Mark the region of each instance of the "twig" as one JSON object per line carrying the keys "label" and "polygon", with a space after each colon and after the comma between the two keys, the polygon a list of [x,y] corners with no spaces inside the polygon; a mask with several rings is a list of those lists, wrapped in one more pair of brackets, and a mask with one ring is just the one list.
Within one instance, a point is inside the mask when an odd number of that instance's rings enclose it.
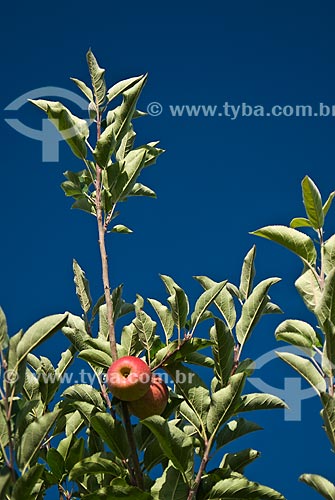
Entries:
{"label": "twig", "polygon": [[132,428],[130,418],[128,407],[126,402],[121,401],[123,418],[129,444],[130,446],[133,469],[136,484],[140,489],[144,490],[144,485],[143,476],[138,458],[136,445]]}
{"label": "twig", "polygon": [[212,444],[212,439],[209,439],[205,444],[205,449],[199,469],[194,482],[190,490],[188,495],[187,500],[193,500],[195,497],[197,492],[200,485],[201,479],[206,467],[209,460],[209,455]]}

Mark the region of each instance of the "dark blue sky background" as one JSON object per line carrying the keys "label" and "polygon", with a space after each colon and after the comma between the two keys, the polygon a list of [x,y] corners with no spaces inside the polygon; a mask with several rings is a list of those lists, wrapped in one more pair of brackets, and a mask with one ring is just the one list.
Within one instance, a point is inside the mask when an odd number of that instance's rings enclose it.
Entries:
{"label": "dark blue sky background", "polygon": [[[56,86],[79,93],[68,77],[73,76],[88,82],[85,54],[90,46],[103,67],[107,69],[107,84],[145,72],[150,74],[139,105],[143,111],[152,100],[162,104],[162,115],[137,120],[138,143],[159,139],[166,152],[155,166],[144,172],[143,181],[157,191],[158,200],[134,199],[123,206],[120,221],[134,229],[133,235],[113,235],[108,241],[113,286],[125,282],[125,298],[133,302],[136,293],[165,301],[164,288],[157,274],[169,274],[187,291],[192,303],[201,291],[192,275],[206,275],[217,280],[227,279],[238,284],[243,257],[253,244],[257,244],[257,281],[275,275],[284,279],[272,289],[271,298],[284,309],[284,317],[265,318],[247,346],[245,354],[254,359],[280,346],[274,339],[275,326],[286,317],[310,320],[293,285],[301,270],[300,262],[283,249],[249,235],[250,231],[268,224],[287,224],[295,216],[303,215],[300,183],[305,174],[312,177],[325,197],[334,189],[334,117],[240,117],[235,120],[224,117],[172,117],[169,105],[216,105],[245,103],[262,106],[307,104],[317,108],[320,102],[335,106],[334,3],[328,0],[319,3],[310,1],[252,2],[238,0],[200,6],[127,3],[124,7],[107,4],[12,4],[2,7],[1,104],[1,219],[0,302],[7,315],[11,333],[27,327],[42,316],[67,310],[80,315],[73,284],[72,259],[76,258],[91,281],[92,295],[97,299],[102,293],[95,223],[94,219],[83,213],[69,210],[70,204],[59,187],[63,171],[83,168],[64,143],[60,144],[59,163],[42,162],[42,143],[19,134],[5,123],[5,118],[17,118],[32,128],[41,129],[41,113],[28,104],[15,112],[5,110],[6,106],[26,92],[45,86]],[[302,402],[302,421],[285,421],[283,411],[250,414],[265,430],[235,443],[231,450],[253,447],[263,452],[261,458],[245,471],[248,477],[278,489],[290,500],[320,498],[296,479],[303,472],[321,473],[335,482],[333,457],[321,426],[319,401],[315,397]],[[284,388],[284,377],[295,377],[294,373],[280,361],[272,361],[256,374],[275,388]],[[66,344],[59,334],[44,347],[55,362]],[[334,207],[328,215],[326,238],[335,232]],[[84,116],[84,111],[64,100],[74,113]],[[256,389],[248,384],[250,393]]]}

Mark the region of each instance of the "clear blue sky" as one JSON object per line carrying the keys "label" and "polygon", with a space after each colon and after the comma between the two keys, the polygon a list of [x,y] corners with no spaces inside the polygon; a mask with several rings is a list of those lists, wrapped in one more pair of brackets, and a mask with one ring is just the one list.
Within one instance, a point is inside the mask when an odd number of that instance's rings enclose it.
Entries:
{"label": "clear blue sky", "polygon": [[[107,68],[107,81],[109,85],[120,79],[146,72],[150,75],[139,106],[144,111],[152,101],[160,103],[163,110],[159,116],[149,116],[137,123],[138,142],[158,140],[167,151],[157,164],[145,172],[143,180],[157,192],[158,200],[133,200],[123,206],[121,222],[130,226],[135,234],[112,236],[108,242],[113,284],[125,283],[125,297],[132,302],[136,293],[164,300],[164,290],[157,273],[170,274],[195,299],[201,290],[191,276],[205,275],[238,283],[242,259],[253,243],[257,244],[257,280],[277,275],[284,280],[272,290],[272,299],[283,308],[284,316],[310,320],[293,286],[300,272],[300,263],[284,250],[250,235],[249,231],[273,223],[288,224],[292,217],[303,215],[300,184],[304,175],[310,175],[326,197],[334,188],[334,117],[226,117],[224,105],[262,105],[268,110],[275,106],[311,105],[318,112],[319,102],[335,106],[334,4],[329,0],[320,3],[308,1],[252,2],[238,0],[211,6],[208,2],[200,8],[179,3],[169,9],[158,4],[128,3],[122,8],[107,4],[36,3],[20,5],[13,2],[2,7],[1,104],[2,173],[1,216],[0,302],[6,313],[12,333],[28,326],[42,316],[67,310],[80,314],[72,279],[72,259],[76,257],[91,281],[92,294],[97,298],[102,293],[94,219],[72,210],[58,185],[63,181],[62,172],[82,168],[63,142],[59,148],[59,162],[42,162],[42,143],[18,133],[5,122],[5,118],[17,118],[30,128],[41,129],[41,114],[28,103],[16,111],[4,110],[13,100],[34,89],[51,85],[79,93],[68,77],[72,76],[88,81],[85,54],[90,46],[103,67]],[[266,430],[235,443],[236,450],[251,446],[262,451],[262,457],[246,470],[247,477],[279,489],[290,500],[320,498],[296,479],[303,472],[319,472],[334,481],[334,460],[321,427],[320,406],[316,397],[302,402],[302,421],[285,421],[283,412],[259,413],[252,417]],[[246,354],[255,358],[280,346],[274,339],[273,330],[284,317],[272,317],[264,320],[247,347]],[[284,388],[284,377],[294,377],[293,372],[277,360],[264,367],[257,376],[278,388]],[[218,105],[222,116],[175,117],[171,105]],[[66,345],[60,335],[46,345],[46,353],[54,358]],[[334,208],[328,217],[327,236],[335,232]],[[84,116],[84,112],[74,103],[73,111]]]}

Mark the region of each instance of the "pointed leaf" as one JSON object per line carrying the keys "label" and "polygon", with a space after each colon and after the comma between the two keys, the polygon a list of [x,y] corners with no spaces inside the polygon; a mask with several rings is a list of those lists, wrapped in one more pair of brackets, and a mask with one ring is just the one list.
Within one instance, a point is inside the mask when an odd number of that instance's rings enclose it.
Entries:
{"label": "pointed leaf", "polygon": [[314,489],[321,495],[328,500],[335,500],[335,485],[323,477],[319,475],[315,474],[305,474],[300,475],[299,480],[305,483]]}
{"label": "pointed leaf", "polygon": [[79,300],[82,308],[85,314],[90,310],[92,303],[91,295],[90,294],[89,283],[85,276],[85,273],[79,265],[77,261],[73,258],[73,264],[74,280],[76,287],[76,293]]}
{"label": "pointed leaf", "polygon": [[78,401],[84,401],[89,403],[104,411],[106,410],[104,401],[99,391],[90,385],[86,384],[76,384],[69,387],[62,393],[62,397],[69,400]]}
{"label": "pointed leaf", "polygon": [[0,349],[2,349],[3,350],[6,346],[7,348],[8,338],[8,331],[6,318],[2,308],[0,306]]}
{"label": "pointed leaf", "polygon": [[157,196],[155,192],[150,188],[140,183],[135,183],[133,187],[129,193],[129,196],[143,196],[153,198],[157,198]]}
{"label": "pointed leaf", "polygon": [[241,273],[239,291],[242,299],[246,300],[250,294],[253,286],[253,282],[255,275],[255,267],[254,263],[256,254],[256,247],[255,244],[247,254],[244,260]]}
{"label": "pointed leaf", "polygon": [[304,227],[312,227],[312,225],[309,219],[303,217],[299,217],[291,220],[290,225],[291,228]]}
{"label": "pointed leaf", "polygon": [[148,298],[148,300],[151,305],[154,309],[159,318],[165,334],[166,344],[173,334],[174,324],[171,312],[166,306],[162,304],[157,300]]}
{"label": "pointed leaf", "polygon": [[60,133],[71,149],[74,154],[81,159],[85,159],[87,155],[87,150],[85,142],[89,135],[89,129],[86,121],[72,114],[62,103],[58,102],[43,100],[42,99],[34,100],[29,99],[30,102],[45,112],[52,123]]}
{"label": "pointed leaf", "polygon": [[235,440],[249,433],[264,429],[255,423],[247,420],[243,418],[238,418],[240,419],[232,420],[229,422],[218,432],[216,440],[216,450]]}
{"label": "pointed leaf", "polygon": [[41,447],[56,419],[60,415],[60,410],[54,410],[53,412],[47,413],[28,425],[18,445],[17,454],[17,460],[19,468],[23,473],[28,468],[30,464],[37,456]]}
{"label": "pointed leaf", "polygon": [[262,393],[251,393],[246,395],[242,396],[241,400],[241,404],[238,410],[239,412],[244,411],[266,410],[273,409],[284,409],[288,406],[279,398],[270,394]]}
{"label": "pointed leaf", "polygon": [[306,379],[309,384],[314,388],[318,395],[326,391],[326,383],[323,377],[320,373],[315,367],[309,359],[290,353],[278,352],[277,351],[277,355],[298,372],[302,377]]}
{"label": "pointed leaf", "polygon": [[118,457],[122,459],[127,460],[129,456],[130,452],[127,438],[126,433],[123,426],[120,421],[116,420],[109,414],[105,413],[94,415],[91,419],[91,424],[94,429],[99,435],[102,439],[116,455]]}
{"label": "pointed leaf", "polygon": [[106,168],[116,147],[116,140],[114,126],[115,125],[111,124],[103,131],[96,143],[95,150],[94,148],[93,154],[96,161],[101,168]]}
{"label": "pointed leaf", "polygon": [[264,310],[266,305],[269,301],[268,295],[269,288],[274,284],[281,280],[278,278],[268,278],[258,284],[243,305],[242,309],[242,313],[240,318],[236,325],[236,335],[239,342],[242,346],[247,341],[252,331],[258,322]]}
{"label": "pointed leaf", "polygon": [[280,225],[274,225],[270,226],[267,226],[250,233],[270,240],[282,245],[298,255],[304,261],[306,261],[313,266],[315,264],[317,255],[313,240],[308,236],[295,229]]}
{"label": "pointed leaf", "polygon": [[106,95],[106,88],[104,76],[105,70],[100,68],[94,55],[90,49],[86,55],[87,62],[89,71],[91,78],[94,93],[95,101],[96,105],[100,105],[104,102]]}
{"label": "pointed leaf", "polygon": [[236,374],[230,377],[229,385],[212,394],[211,403],[208,414],[207,425],[208,430],[211,435],[216,434],[223,423],[224,423],[235,413],[236,409],[240,404],[240,398],[245,382],[245,374]]}
{"label": "pointed leaf", "polygon": [[312,225],[314,229],[322,229],[324,222],[324,214],[323,212],[321,195],[317,187],[310,177],[305,176],[301,184],[302,186],[303,200],[308,218]]}
{"label": "pointed leaf", "polygon": [[256,460],[260,456],[260,452],[253,449],[249,448],[235,453],[229,453],[225,454],[220,464],[220,468],[226,468],[228,467],[235,472],[242,473],[244,472],[244,468],[251,463]]}
{"label": "pointed leaf", "polygon": [[215,375],[221,383],[221,387],[224,387],[227,383],[231,374],[233,366],[233,358],[235,341],[231,332],[224,322],[216,318],[214,326],[210,330],[210,338],[214,344],[212,347],[213,355],[215,366]]}
{"label": "pointed leaf", "polygon": [[44,341],[52,335],[59,330],[65,325],[68,318],[68,313],[63,314],[57,314],[45,317],[41,319],[31,326],[24,334],[18,344],[17,349],[17,358],[18,356],[17,367],[29,353]]}
{"label": "pointed leaf", "polygon": [[125,234],[129,234],[133,232],[131,229],[124,225],[120,224],[117,224],[119,225],[115,225],[112,229],[112,232],[120,233]]}
{"label": "pointed leaf", "polygon": [[[228,289],[232,284],[226,283],[226,287],[224,287],[215,299],[214,302],[230,329],[234,327],[236,320],[236,312],[233,299],[230,288]],[[194,276],[195,279],[207,290],[217,284],[215,281],[205,276]]]}
{"label": "pointed leaf", "polygon": [[208,497],[207,498],[211,500],[234,500],[232,499],[240,500],[253,499],[257,500],[261,498],[263,500],[285,500],[284,496],[270,488],[250,481],[243,477],[229,477],[231,478],[224,479],[218,482],[213,487]]}
{"label": "pointed leaf", "polygon": [[329,210],[332,203],[333,199],[335,195],[335,191],[334,191],[332,192],[331,192],[327,200],[323,206],[323,210],[324,216],[325,218]]}
{"label": "pointed leaf", "polygon": [[100,350],[94,349],[83,349],[79,354],[79,358],[83,359],[94,365],[107,369],[109,368],[113,361],[111,354],[107,354],[106,352]]}
{"label": "pointed leaf", "polygon": [[140,76],[129,78],[121,81],[112,86],[108,91],[107,96],[108,102],[110,102],[116,97],[132,87],[137,83],[140,82],[144,75],[140,75]]}
{"label": "pointed leaf", "polygon": [[43,465],[37,464],[34,466],[23,475],[16,480],[11,496],[11,500],[19,500],[31,498],[31,494],[32,494],[37,482],[41,477],[43,473],[44,469]]}
{"label": "pointed leaf", "polygon": [[193,334],[201,318],[205,312],[212,303],[220,293],[225,286],[228,280],[226,280],[214,285],[210,288],[203,292],[196,302],[195,306],[194,311],[191,316],[190,329],[190,333]]}
{"label": "pointed leaf", "polygon": [[77,479],[87,474],[90,475],[105,474],[117,476],[120,476],[122,472],[116,462],[112,460],[113,455],[111,454],[98,452],[98,453],[92,455],[83,459],[74,465],[69,474],[69,480],[72,481]]}
{"label": "pointed leaf", "polygon": [[90,102],[93,102],[94,100],[93,94],[91,89],[83,82],[82,81],[72,77],[70,79],[74,82],[87,98]]}
{"label": "pointed leaf", "polygon": [[142,421],[142,424],[149,428],[158,440],[159,444],[166,455],[173,464],[176,469],[182,473],[184,480],[189,476],[189,469],[192,455],[193,445],[192,439],[174,424],[159,416],[152,416]]}

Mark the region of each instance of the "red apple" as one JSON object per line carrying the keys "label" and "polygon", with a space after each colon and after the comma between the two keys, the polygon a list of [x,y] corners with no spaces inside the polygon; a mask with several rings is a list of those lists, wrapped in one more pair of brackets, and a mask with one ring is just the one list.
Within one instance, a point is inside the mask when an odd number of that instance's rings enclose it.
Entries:
{"label": "red apple", "polygon": [[162,379],[157,375],[152,375],[151,383],[149,389],[144,396],[140,398],[129,403],[128,406],[132,414],[142,419],[155,415],[161,415],[166,407],[168,399],[168,389],[166,385]]}
{"label": "red apple", "polygon": [[109,388],[113,395],[123,401],[132,401],[141,398],[149,389],[151,381],[151,371],[149,366],[143,361],[140,358],[132,356],[125,356],[112,363],[107,372],[106,381]]}

